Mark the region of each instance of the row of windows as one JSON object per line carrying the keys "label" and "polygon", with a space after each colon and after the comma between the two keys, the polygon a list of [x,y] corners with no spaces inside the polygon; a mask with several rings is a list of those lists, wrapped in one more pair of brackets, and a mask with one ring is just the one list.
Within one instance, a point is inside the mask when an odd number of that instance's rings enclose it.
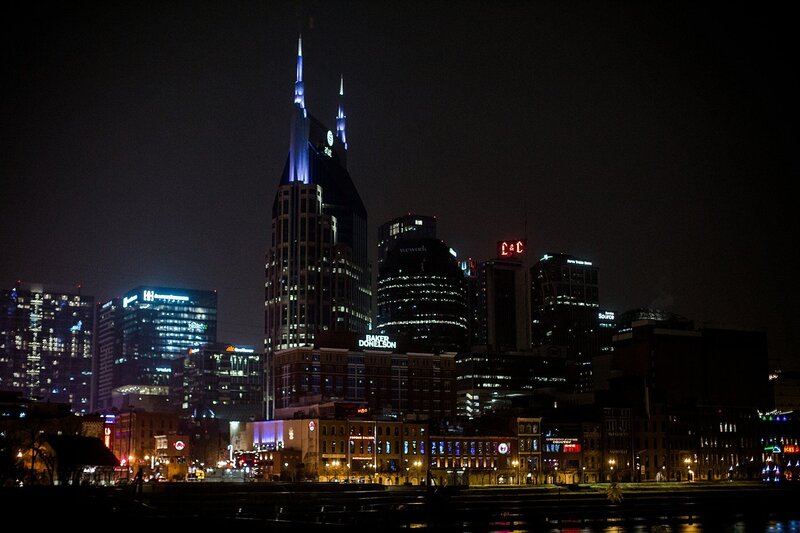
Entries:
{"label": "row of windows", "polygon": [[[400,426],[388,427],[368,425],[361,425],[357,426],[353,425],[349,427],[349,434],[361,436],[365,435],[365,427],[367,436],[372,436],[375,430],[378,436],[387,435],[391,435],[393,430],[395,436],[399,436],[401,432]],[[402,432],[404,436],[411,436],[424,435],[425,431],[425,427],[411,426],[404,426]],[[322,435],[328,435],[330,430],[330,435],[336,435],[337,426],[329,426],[323,425],[321,429]],[[338,428],[339,435],[345,435],[345,426],[341,424]]]}
{"label": "row of windows", "polygon": [[[400,454],[400,440],[394,440],[392,445],[392,441],[374,440],[369,439],[367,440],[349,440],[349,448],[347,451],[351,454],[375,454],[379,455],[388,454]],[[406,455],[425,455],[425,440],[416,441],[402,440],[403,444],[402,453]],[[321,442],[321,453],[345,453],[345,440],[331,440],[323,439]]]}
{"label": "row of windows", "polygon": [[504,461],[503,458],[456,458],[445,457],[441,458],[431,458],[431,467],[436,468],[468,468],[489,469],[504,468],[510,466],[507,457]]}
{"label": "row of windows", "polygon": [[433,441],[431,444],[431,455],[504,455],[510,452],[510,448],[509,443],[494,441]]}

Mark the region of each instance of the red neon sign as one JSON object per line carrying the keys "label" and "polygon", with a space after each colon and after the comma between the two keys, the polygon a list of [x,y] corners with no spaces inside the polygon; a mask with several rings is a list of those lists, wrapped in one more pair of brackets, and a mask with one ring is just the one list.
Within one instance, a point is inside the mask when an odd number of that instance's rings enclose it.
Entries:
{"label": "red neon sign", "polygon": [[794,445],[784,445],[783,449],[783,453],[796,453],[800,452],[800,446]]}
{"label": "red neon sign", "polygon": [[563,447],[563,452],[566,453],[577,453],[581,452],[581,445],[577,443],[573,444],[564,444]]}
{"label": "red neon sign", "polygon": [[526,240],[516,239],[518,240],[498,241],[497,244],[497,251],[498,257],[510,257],[519,256],[524,253],[526,246]]}

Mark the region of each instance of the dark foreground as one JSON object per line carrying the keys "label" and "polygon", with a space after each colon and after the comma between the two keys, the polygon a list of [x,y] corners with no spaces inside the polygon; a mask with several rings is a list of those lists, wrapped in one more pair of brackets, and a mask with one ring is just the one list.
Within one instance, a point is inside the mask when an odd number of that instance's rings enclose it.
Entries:
{"label": "dark foreground", "polygon": [[683,524],[699,524],[702,531],[729,531],[734,523],[741,531],[766,531],[770,521],[800,520],[800,487],[753,484],[700,484],[623,486],[621,502],[611,504],[603,487],[540,488],[530,487],[443,488],[436,490],[414,487],[391,489],[369,485],[253,483],[182,483],[145,486],[140,494],[128,488],[52,487],[5,488],[0,493],[0,506],[6,517],[18,518],[34,527],[49,524],[76,524],[115,528],[141,524],[176,526],[255,525],[263,531],[312,530],[373,527],[384,529],[426,528],[437,531],[485,531],[516,530],[525,531],[580,530],[599,531],[611,526],[626,530],[671,530]]}

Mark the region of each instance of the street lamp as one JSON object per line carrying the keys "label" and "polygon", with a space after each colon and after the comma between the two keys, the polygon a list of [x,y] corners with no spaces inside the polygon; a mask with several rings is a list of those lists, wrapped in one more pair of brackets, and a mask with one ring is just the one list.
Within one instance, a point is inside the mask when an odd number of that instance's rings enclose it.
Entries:
{"label": "street lamp", "polygon": [[513,460],[512,461],[512,465],[514,468],[514,483],[518,485],[520,484],[519,481],[519,470],[518,472],[519,461],[515,459]]}
{"label": "street lamp", "polygon": [[694,475],[692,468],[692,459],[689,457],[685,457],[684,462],[687,466],[687,481],[692,481],[693,473]]}

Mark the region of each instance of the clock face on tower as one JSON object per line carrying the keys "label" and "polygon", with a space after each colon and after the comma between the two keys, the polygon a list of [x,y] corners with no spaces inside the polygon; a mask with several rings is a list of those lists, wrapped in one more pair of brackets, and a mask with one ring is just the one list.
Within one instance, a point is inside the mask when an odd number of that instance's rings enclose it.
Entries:
{"label": "clock face on tower", "polygon": [[334,142],[334,136],[331,130],[330,129],[327,133],[327,141],[328,145],[332,147]]}

